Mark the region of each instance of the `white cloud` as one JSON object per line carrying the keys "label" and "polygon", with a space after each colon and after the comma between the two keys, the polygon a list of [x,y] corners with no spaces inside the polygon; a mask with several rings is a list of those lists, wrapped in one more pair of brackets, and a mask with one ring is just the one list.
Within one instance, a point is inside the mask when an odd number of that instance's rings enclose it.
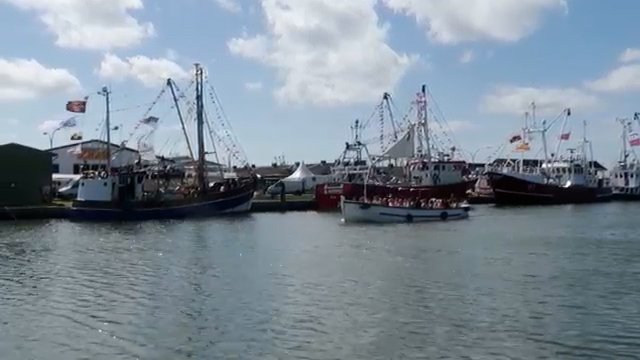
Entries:
{"label": "white cloud", "polygon": [[13,118],[8,118],[10,119],[5,119],[1,122],[3,123],[10,126],[16,126],[20,123],[19,122],[18,120]]}
{"label": "white cloud", "polygon": [[237,0],[214,0],[214,1],[221,9],[234,13],[238,13],[242,11],[242,7],[241,6]]}
{"label": "white cloud", "polygon": [[255,91],[260,90],[263,88],[263,84],[260,82],[249,82],[245,83],[245,87],[248,91],[249,90]]}
{"label": "white cloud", "polygon": [[536,111],[541,115],[551,115],[556,114],[567,108],[574,108],[583,110],[596,108],[600,106],[600,100],[595,96],[587,93],[580,89],[574,88],[542,88],[526,87],[498,86],[489,94],[482,99],[480,107],[483,112],[501,114],[520,115],[529,110],[532,102],[536,103]]}
{"label": "white cloud", "polygon": [[453,44],[466,41],[493,40],[504,42],[515,42],[532,33],[539,27],[543,14],[548,11],[559,10],[567,11],[567,0],[422,0],[382,0],[392,10],[414,17],[418,23],[426,28],[429,36],[432,40],[440,43]]}
{"label": "white cloud", "polygon": [[465,64],[469,63],[473,61],[475,57],[475,54],[473,50],[465,50],[459,59],[459,62],[463,64]]}
{"label": "white cloud", "polygon": [[460,120],[450,120],[452,121],[447,121],[445,124],[449,131],[456,133],[465,131],[470,130],[475,128],[474,124],[468,121]]}
{"label": "white cloud", "polygon": [[640,64],[623,65],[615,69],[603,77],[594,81],[586,82],[585,86],[590,89],[595,91],[610,92],[619,92],[640,91]]}
{"label": "white cloud", "polygon": [[628,48],[620,55],[618,60],[621,62],[632,62],[640,60],[640,49],[630,48]]}
{"label": "white cloud", "polygon": [[61,120],[45,120],[47,121],[43,121],[38,127],[38,130],[44,133],[47,132],[51,131],[59,127]]}
{"label": "white cloud", "polygon": [[137,45],[146,38],[155,35],[153,24],[149,23],[141,23],[129,14],[129,10],[139,10],[143,8],[143,0],[112,0],[108,1],[98,0],[0,0],[2,2],[11,4],[21,9],[35,12],[39,15],[39,19],[56,38],[56,45],[65,48],[90,49],[101,49],[105,50],[130,47]]}
{"label": "white cloud", "polygon": [[129,57],[124,59],[112,54],[105,54],[105,55],[96,72],[101,78],[106,79],[120,81],[129,78],[134,79],[140,82],[145,86],[150,87],[160,86],[167,78],[172,78],[175,80],[188,78],[191,74],[175,62],[165,58],[151,58],[141,55]]}
{"label": "white cloud", "polygon": [[58,68],[48,68],[33,59],[8,59],[0,58],[0,101],[15,101],[32,99],[49,94],[68,93],[80,90],[80,81],[66,69]]}
{"label": "white cloud", "polygon": [[618,61],[627,64],[620,65],[601,78],[591,81],[586,81],[583,85],[587,88],[594,91],[616,93],[640,91],[640,49],[628,48],[618,56]]}
{"label": "white cloud", "polygon": [[398,81],[418,57],[397,53],[386,43],[389,24],[381,25],[375,10],[376,0],[355,0],[345,1],[323,0],[262,0],[262,6],[267,24],[267,33],[251,37],[245,36],[228,40],[228,47],[233,54],[261,62],[276,69],[281,82],[275,93],[277,99],[284,102],[299,103],[309,103],[322,106],[333,106],[353,103],[375,101],[384,91],[392,91]]}

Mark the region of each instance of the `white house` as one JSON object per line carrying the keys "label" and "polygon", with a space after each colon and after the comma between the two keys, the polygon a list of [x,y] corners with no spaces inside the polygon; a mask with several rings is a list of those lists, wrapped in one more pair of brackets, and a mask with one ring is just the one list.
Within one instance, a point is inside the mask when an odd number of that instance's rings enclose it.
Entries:
{"label": "white house", "polygon": [[[80,174],[83,166],[91,170],[106,170],[107,156],[107,142],[95,139],[52,148],[48,150],[54,154],[52,162],[54,174]],[[139,158],[139,154],[137,150],[117,145],[112,143],[111,148],[112,159],[111,163],[113,168],[122,166],[133,165]]]}

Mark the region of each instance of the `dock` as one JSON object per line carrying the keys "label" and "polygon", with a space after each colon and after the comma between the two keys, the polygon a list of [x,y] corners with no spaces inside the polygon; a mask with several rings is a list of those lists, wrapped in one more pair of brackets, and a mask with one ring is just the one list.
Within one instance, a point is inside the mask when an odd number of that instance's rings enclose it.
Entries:
{"label": "dock", "polygon": [[[68,219],[68,210],[71,206],[71,202],[65,201],[57,201],[53,203],[39,206],[20,206],[0,207],[0,221],[30,220],[41,219],[39,220],[54,219]],[[251,212],[259,213],[276,212],[309,211],[316,210],[316,203],[314,197],[309,195],[295,196],[286,196],[284,200],[278,197],[274,199],[263,195],[257,195],[252,204]]]}
{"label": "dock", "polygon": [[53,205],[33,206],[7,207],[7,206],[0,208],[0,220],[24,220],[47,219],[66,219],[68,214],[67,215],[68,206],[57,204],[51,204]]}

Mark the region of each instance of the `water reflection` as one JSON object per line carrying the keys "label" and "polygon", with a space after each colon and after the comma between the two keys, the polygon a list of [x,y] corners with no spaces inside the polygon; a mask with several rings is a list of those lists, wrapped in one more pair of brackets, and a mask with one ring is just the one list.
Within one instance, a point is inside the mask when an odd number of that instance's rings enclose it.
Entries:
{"label": "water reflection", "polygon": [[60,221],[0,224],[0,344],[2,359],[97,358],[240,358],[244,359],[297,358],[319,359],[456,358],[632,358],[640,352],[638,261],[640,250],[634,223],[625,215],[637,211],[634,204],[610,204],[599,206],[537,208],[512,210],[479,207],[467,222],[383,226],[340,226],[339,215],[307,213],[289,214],[266,214],[211,220],[105,224],[77,224]]}

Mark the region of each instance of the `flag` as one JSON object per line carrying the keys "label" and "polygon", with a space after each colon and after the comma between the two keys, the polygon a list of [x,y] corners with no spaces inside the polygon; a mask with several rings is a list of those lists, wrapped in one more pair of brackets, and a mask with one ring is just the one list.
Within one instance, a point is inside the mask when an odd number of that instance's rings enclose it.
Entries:
{"label": "flag", "polygon": [[515,134],[517,135],[513,135],[509,140],[509,143],[514,143],[518,141],[522,140],[522,136],[518,134]]}
{"label": "flag", "polygon": [[81,100],[76,100],[68,101],[66,104],[66,110],[70,112],[77,113],[85,113],[86,111],[86,106],[88,98],[88,96]]}
{"label": "flag", "polygon": [[159,120],[160,119],[154,116],[147,116],[149,117],[145,118],[140,121],[142,124],[151,125],[156,125],[158,122]]}
{"label": "flag", "polygon": [[70,136],[70,141],[79,141],[83,139],[82,133],[78,132],[74,133]]}
{"label": "flag", "polygon": [[115,125],[112,129],[112,131],[116,131],[120,129],[120,127],[118,124],[116,127]]}
{"label": "flag", "polygon": [[77,120],[76,122],[77,116],[74,116],[60,122],[58,128],[59,129],[71,128],[76,126],[77,124]]}
{"label": "flag", "polygon": [[631,132],[629,135],[629,142],[630,146],[634,147],[636,146],[640,146],[640,136],[639,134],[635,132]]}
{"label": "flag", "polygon": [[566,109],[567,116],[571,116],[571,109],[569,108]]}
{"label": "flag", "polygon": [[515,152],[525,152],[530,150],[530,147],[528,143],[522,142],[516,146]]}
{"label": "flag", "polygon": [[566,132],[568,133],[564,133],[560,135],[560,140],[569,140],[570,138],[570,136],[571,132]]}

